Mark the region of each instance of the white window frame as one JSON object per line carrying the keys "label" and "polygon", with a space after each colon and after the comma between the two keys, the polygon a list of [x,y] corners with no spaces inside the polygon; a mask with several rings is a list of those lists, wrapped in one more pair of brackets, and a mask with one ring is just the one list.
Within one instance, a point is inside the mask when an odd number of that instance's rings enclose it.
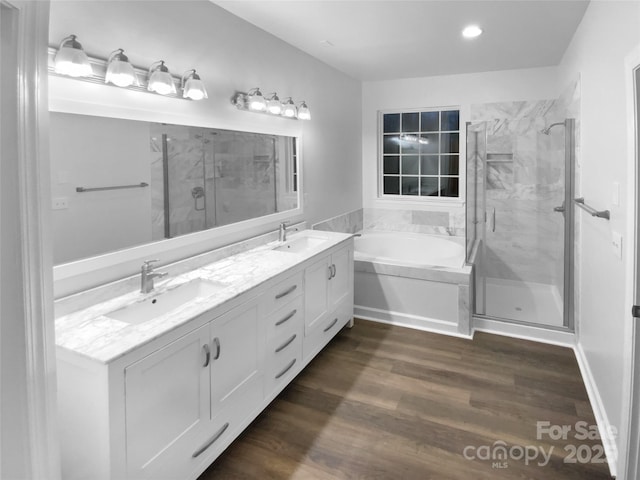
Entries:
{"label": "white window frame", "polygon": [[[396,108],[379,110],[377,122],[377,154],[378,158],[377,165],[377,202],[381,207],[385,204],[396,206],[402,204],[408,207],[447,206],[451,207],[464,205],[466,193],[466,124],[463,119],[463,108],[459,105],[446,105],[444,106],[436,106],[416,108]],[[383,149],[383,118],[384,114],[425,112],[434,111],[449,111],[456,109],[459,113],[459,186],[458,197],[433,197],[429,196],[384,194],[383,185],[384,178],[383,167],[384,156]]]}

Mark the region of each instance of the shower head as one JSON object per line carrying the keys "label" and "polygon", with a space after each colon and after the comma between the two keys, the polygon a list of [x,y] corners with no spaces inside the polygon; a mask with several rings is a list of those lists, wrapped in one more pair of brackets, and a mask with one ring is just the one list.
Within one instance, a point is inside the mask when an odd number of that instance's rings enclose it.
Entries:
{"label": "shower head", "polygon": [[560,125],[564,126],[565,124],[565,122],[556,122],[558,123],[554,123],[541,130],[540,133],[547,135],[551,134],[550,133],[550,131],[554,126],[558,126]]}

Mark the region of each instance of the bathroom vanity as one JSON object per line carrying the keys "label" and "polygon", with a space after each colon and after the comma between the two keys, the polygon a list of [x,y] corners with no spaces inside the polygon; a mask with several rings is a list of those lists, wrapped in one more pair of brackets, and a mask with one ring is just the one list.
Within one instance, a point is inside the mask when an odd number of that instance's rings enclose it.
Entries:
{"label": "bathroom vanity", "polygon": [[56,319],[59,403],[63,460],[63,479],[196,479],[353,316],[353,239],[348,234],[304,230],[284,242],[272,242],[159,282],[149,294],[130,292],[64,315]]}

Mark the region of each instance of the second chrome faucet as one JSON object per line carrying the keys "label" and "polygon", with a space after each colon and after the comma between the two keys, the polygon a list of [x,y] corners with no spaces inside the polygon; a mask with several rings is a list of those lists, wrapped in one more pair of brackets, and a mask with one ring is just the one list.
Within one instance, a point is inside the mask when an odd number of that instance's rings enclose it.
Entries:
{"label": "second chrome faucet", "polygon": [[161,278],[167,275],[167,272],[155,272],[153,264],[160,261],[156,259],[144,261],[141,270],[141,293],[145,294],[151,292],[154,288],[154,278]]}

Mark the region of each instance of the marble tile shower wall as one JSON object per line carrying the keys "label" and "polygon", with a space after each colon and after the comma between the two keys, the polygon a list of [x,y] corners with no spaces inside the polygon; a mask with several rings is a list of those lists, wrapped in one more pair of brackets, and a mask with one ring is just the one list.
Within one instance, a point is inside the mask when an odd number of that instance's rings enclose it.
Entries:
{"label": "marble tile shower wall", "polygon": [[495,232],[491,220],[485,229],[485,264],[487,277],[557,285],[561,285],[562,276],[557,267],[563,263],[563,216],[553,212],[553,208],[562,204],[564,197],[564,134],[543,135],[539,132],[550,123],[564,120],[566,113],[559,105],[559,100],[526,101],[471,105],[471,122],[485,122],[487,132],[486,171],[482,178],[486,177],[485,194],[485,208],[488,218],[492,220],[495,208]]}
{"label": "marble tile shower wall", "polygon": [[[205,197],[195,199],[192,193],[196,188],[204,189],[204,142],[200,134],[177,132],[168,132],[167,152],[168,150],[169,202],[170,207],[169,228],[171,237],[202,230],[206,227],[207,220],[205,212]],[[150,145],[151,149],[151,186],[152,208],[152,239],[157,240],[165,238],[163,163],[162,134],[166,131],[152,128]]]}

